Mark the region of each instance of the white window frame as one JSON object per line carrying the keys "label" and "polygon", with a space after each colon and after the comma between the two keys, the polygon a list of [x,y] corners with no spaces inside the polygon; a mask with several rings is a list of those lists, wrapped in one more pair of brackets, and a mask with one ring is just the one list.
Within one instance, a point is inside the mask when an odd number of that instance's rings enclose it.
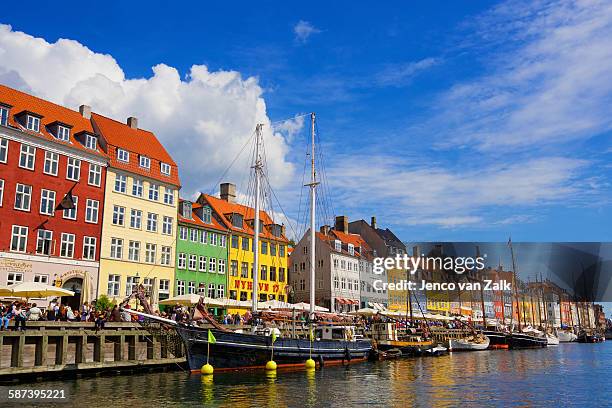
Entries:
{"label": "white window frame", "polygon": [[193,254],[190,254],[189,256],[188,265],[188,269],[192,271],[196,271],[197,269],[198,258],[197,255]]}
{"label": "white window frame", "polygon": [[185,294],[185,281],[183,280],[177,280],[177,296],[180,296]]}
{"label": "white window frame", "polygon": [[32,146],[22,143],[20,150],[19,167],[29,170],[34,170],[35,166],[36,156],[36,147]]}
{"label": "white window frame", "polygon": [[126,208],[122,206],[115,205],[113,206],[112,221],[112,225],[119,226],[125,226],[125,218]]}
{"label": "white window frame", "polygon": [[115,181],[113,191],[120,193],[126,193],[127,183],[127,175],[117,174],[115,176]]}
{"label": "white window frame", "polygon": [[4,206],[3,205],[3,201],[4,189],[5,181],[4,179],[0,179],[0,207]]}
{"label": "white window frame", "polygon": [[199,266],[198,270],[201,272],[206,272],[207,261],[207,257],[205,256],[199,256]]}
{"label": "white window frame", "polygon": [[96,260],[97,239],[96,237],[84,236],[83,239],[83,253],[82,258],[86,260]]}
{"label": "white window frame", "polygon": [[155,264],[156,263],[156,259],[157,245],[152,243],[146,243],[145,248],[145,263],[151,264]]}
{"label": "white window frame", "polygon": [[8,155],[9,143],[8,139],[0,138],[0,163],[7,163]]}
{"label": "white window frame", "polygon": [[188,239],[188,234],[187,227],[181,226],[179,228],[179,239],[184,241]]}
{"label": "white window frame", "polygon": [[47,274],[35,274],[33,278],[33,282],[37,283],[48,284],[49,282],[49,275]]}
{"label": "white window frame", "polygon": [[160,279],[159,284],[159,293],[169,294],[169,285],[170,281],[166,279]]}
{"label": "white window frame", "polygon": [[74,252],[75,248],[76,238],[75,234],[69,233],[61,233],[60,253],[60,257],[65,258],[74,258]]}
{"label": "white window frame", "polygon": [[88,149],[93,150],[97,150],[97,144],[98,138],[95,136],[90,134],[86,134],[85,137],[85,147]]}
{"label": "white window frame", "polygon": [[40,201],[39,210],[40,214],[46,215],[50,215],[50,216],[54,214],[56,198],[56,192],[52,190],[41,189],[41,197]]}
{"label": "white window frame", "polygon": [[89,163],[89,165],[88,184],[93,186],[100,187],[101,183],[101,180],[102,166],[97,164]]}
{"label": "white window frame", "polygon": [[161,174],[168,176],[172,175],[171,174],[171,165],[163,162],[161,162],[160,165],[160,170]]}
{"label": "white window frame", "polygon": [[77,219],[78,211],[78,196],[73,196],[74,208],[75,209],[64,209],[62,212],[62,216],[64,219],[75,220]]}
{"label": "white window frame", "polygon": [[23,282],[24,275],[23,273],[13,272],[9,272],[7,276],[7,285],[12,285]]}
{"label": "white window frame", "polygon": [[182,253],[178,253],[177,260],[177,268],[180,269],[186,269],[186,261],[187,257],[186,254],[181,252]]}
{"label": "white window frame", "polygon": [[188,289],[187,287],[188,294],[195,294],[195,281],[189,281],[188,284]]}
{"label": "white window frame", "polygon": [[136,241],[130,240],[128,244],[128,260],[131,261],[136,262],[140,262],[140,255],[141,243],[140,241]]}
{"label": "white window frame", "polygon": [[123,239],[114,237],[112,237],[111,240],[110,248],[109,257],[113,259],[122,259]]}
{"label": "white window frame", "polygon": [[226,272],[226,261],[227,260],[219,258],[221,259],[218,259],[218,271],[216,271],[220,274],[225,274]]}
{"label": "white window frame", "polygon": [[149,200],[156,201],[160,200],[159,199],[159,185],[154,183],[149,183],[148,196]]}
{"label": "white window frame", "polygon": [[[21,211],[30,211],[31,207],[32,197],[32,186],[18,183],[16,185],[15,199],[14,208]],[[18,201],[17,199],[20,194],[22,198],[21,202],[21,206],[18,207]],[[23,205],[27,202],[27,206]]]}
{"label": "white window frame", "polygon": [[142,199],[144,192],[144,184],[143,180],[137,178],[133,178],[132,185],[132,195],[136,197],[141,197]]}
{"label": "white window frame", "polygon": [[59,160],[59,154],[54,152],[49,151],[45,151],[45,157],[43,169],[43,173],[49,175],[54,176],[58,176]]}
{"label": "white window frame", "polygon": [[163,216],[162,229],[162,234],[167,235],[172,235],[173,223],[173,218],[168,216]]}
{"label": "white window frame", "polygon": [[78,181],[80,180],[80,176],[81,160],[74,158],[68,157],[67,162],[66,179],[69,180],[74,181]]}
{"label": "white window frame", "polygon": [[26,122],[26,129],[36,132],[40,132],[40,118],[32,115],[27,115]]}
{"label": "white window frame", "polygon": [[198,229],[194,228],[190,228],[189,231],[190,241],[193,242],[198,242]]}
{"label": "white window frame", "polygon": [[0,125],[5,126],[9,125],[8,124],[9,112],[9,108],[4,106],[0,106]]}
{"label": "white window frame", "polygon": [[167,246],[162,246],[161,249],[161,255],[160,264],[163,265],[170,265],[171,263],[171,247]]}
{"label": "white window frame", "polygon": [[215,290],[216,288],[214,283],[209,283],[208,288],[208,297],[213,298],[215,298],[216,291]]}
{"label": "white window frame", "polygon": [[225,297],[225,285],[223,284],[219,284],[217,287],[217,298],[222,299]]}
{"label": "white window frame", "polygon": [[129,152],[126,150],[119,148],[117,150],[117,159],[122,162],[129,163]]}
{"label": "white window frame", "polygon": [[[53,235],[53,231],[43,229],[39,229],[37,235],[37,239],[35,253],[42,255],[47,255],[47,256],[51,255],[52,249]],[[43,250],[45,241],[49,243],[48,251],[40,251],[39,249],[41,245],[41,240],[43,243]]]}
{"label": "white window frame", "polygon": [[[87,199],[86,201],[86,205],[85,222],[88,223],[98,224],[99,206],[99,200]],[[93,217],[95,214],[95,220]]]}
{"label": "white window frame", "polygon": [[211,273],[215,273],[216,271],[216,269],[217,259],[213,257],[209,257],[209,272]]}
{"label": "white window frame", "polygon": [[135,209],[131,209],[130,214],[130,228],[141,230],[142,228],[142,210]]}
{"label": "white window frame", "polygon": [[150,169],[151,160],[149,157],[142,155],[140,155],[139,158],[139,167],[147,169]]}
{"label": "white window frame", "polygon": [[56,137],[57,139],[62,141],[69,142],[70,140],[70,128],[66,127],[67,126],[58,125],[57,128],[57,133]]}
{"label": "white window frame", "polygon": [[174,194],[175,190],[170,188],[168,188],[166,187],[164,191],[164,204],[171,205],[175,204],[174,203]]}
{"label": "white window frame", "polygon": [[150,232],[154,232],[156,233],[158,229],[158,214],[154,213],[147,213],[147,220],[146,231]]}

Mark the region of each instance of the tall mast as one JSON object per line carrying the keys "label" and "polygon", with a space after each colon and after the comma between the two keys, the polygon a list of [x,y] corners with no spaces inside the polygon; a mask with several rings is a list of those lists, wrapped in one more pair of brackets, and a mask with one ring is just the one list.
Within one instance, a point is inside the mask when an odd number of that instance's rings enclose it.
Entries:
{"label": "tall mast", "polygon": [[317,186],[315,164],[315,115],[314,111],[311,115],[311,179],[309,184],[307,184],[310,188],[310,289],[310,316],[311,322],[314,318],[315,310],[315,261],[316,263],[315,254],[315,216],[316,200],[315,190]]}
{"label": "tall mast", "polygon": [[256,314],[258,309],[258,277],[260,272],[259,263],[259,245],[260,223],[260,205],[259,200],[260,196],[259,192],[260,188],[260,173],[263,165],[260,157],[259,150],[261,139],[262,124],[257,124],[256,127],[255,163],[253,167],[255,174],[255,200],[254,231],[253,250],[254,254],[253,275],[252,309],[252,313]]}
{"label": "tall mast", "polygon": [[[516,269],[515,258],[511,240],[510,238],[509,243],[509,244],[511,252],[512,263],[513,269],[513,285],[516,296],[517,304],[518,329],[520,333],[521,330],[521,317],[519,299],[519,294],[517,289],[518,281],[516,275]],[[510,318],[513,319],[513,316]]]}

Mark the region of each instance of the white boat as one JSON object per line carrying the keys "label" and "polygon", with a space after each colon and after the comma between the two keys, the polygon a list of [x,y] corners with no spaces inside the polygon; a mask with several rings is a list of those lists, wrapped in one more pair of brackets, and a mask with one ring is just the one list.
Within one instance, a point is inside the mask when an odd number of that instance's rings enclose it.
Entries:
{"label": "white boat", "polygon": [[476,336],[470,336],[465,338],[459,339],[449,339],[449,351],[469,351],[484,350],[488,348],[490,340],[487,336],[481,335]]}
{"label": "white boat", "polygon": [[448,349],[439,344],[437,346],[426,350],[426,354],[427,353],[432,356],[440,356],[448,353]]}
{"label": "white boat", "polygon": [[546,335],[547,341],[547,345],[550,346],[555,346],[559,345],[560,339],[556,336],[554,334],[548,333]]}
{"label": "white boat", "polygon": [[565,343],[570,342],[575,342],[577,339],[577,335],[570,331],[559,331],[558,334],[559,342]]}

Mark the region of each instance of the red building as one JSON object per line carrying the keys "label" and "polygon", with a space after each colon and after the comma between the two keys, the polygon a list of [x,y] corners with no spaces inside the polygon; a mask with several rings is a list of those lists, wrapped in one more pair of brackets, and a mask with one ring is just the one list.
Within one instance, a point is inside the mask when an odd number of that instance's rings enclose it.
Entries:
{"label": "red building", "polygon": [[[107,161],[91,123],[91,108],[84,106],[75,111],[0,85],[0,284],[8,285],[25,281],[30,281],[59,284],[63,287],[75,291],[78,295],[63,300],[77,306],[81,300],[92,300],[97,292],[102,219]],[[74,200],[74,209],[54,211],[71,189]],[[80,293],[84,285],[87,293]]]}

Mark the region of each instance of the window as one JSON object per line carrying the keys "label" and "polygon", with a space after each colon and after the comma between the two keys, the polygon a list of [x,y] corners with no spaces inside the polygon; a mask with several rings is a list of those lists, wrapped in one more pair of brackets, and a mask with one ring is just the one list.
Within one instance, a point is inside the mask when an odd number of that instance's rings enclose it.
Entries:
{"label": "window", "polygon": [[248,278],[248,263],[244,262],[242,262],[241,267],[241,277],[244,278]]}
{"label": "window", "polygon": [[89,166],[88,184],[90,185],[99,187],[101,183],[101,166],[99,165],[90,163]]}
{"label": "window", "polygon": [[133,179],[132,191],[132,195],[135,196],[139,197],[143,197],[143,181],[139,179]]}
{"label": "window", "polygon": [[231,238],[231,247],[235,249],[237,249],[239,244],[238,242],[239,240],[238,236],[234,235],[232,235]]}
{"label": "window", "polygon": [[339,280],[337,276],[335,276],[334,279],[334,288],[337,289],[339,288]]}
{"label": "window", "polygon": [[208,234],[208,238],[209,244],[214,245],[216,246],[218,243],[218,235],[215,233],[209,232]]}
{"label": "window", "polygon": [[335,250],[339,252],[341,251],[341,241],[339,240],[335,240]]}
{"label": "window", "polygon": [[150,158],[146,156],[141,155],[139,158],[139,166],[143,168],[149,169],[150,167]]}
{"label": "window", "polygon": [[30,115],[28,115],[27,118],[26,124],[26,128],[35,132],[39,132],[40,124],[40,118]]}
{"label": "window", "polygon": [[51,190],[41,189],[40,213],[46,215],[53,215],[55,207],[56,192]]}
{"label": "window", "polygon": [[37,148],[23,144],[21,146],[20,156],[19,167],[31,170],[34,170],[35,160],[35,153]]}
{"label": "window", "polygon": [[191,254],[190,256],[189,254],[189,260],[188,269],[191,270],[195,271],[197,266],[197,255],[195,255]]}
{"label": "window", "polygon": [[190,234],[190,240],[193,242],[197,242],[198,240],[198,230],[194,228],[193,228],[189,230]]}
{"label": "window", "polygon": [[245,237],[242,237],[242,250],[247,251],[249,250],[249,238]]}
{"label": "window", "polygon": [[199,271],[204,272],[206,271],[206,266],[207,258],[204,256],[199,256]]}
{"label": "window", "polygon": [[80,179],[80,167],[81,163],[80,160],[72,158],[68,158],[67,165],[67,170],[66,177],[68,180],[77,181]]}
{"label": "window", "polygon": [[2,179],[0,179],[0,207],[2,207],[3,203],[4,184],[4,180]]}
{"label": "window", "polygon": [[45,274],[35,274],[34,277],[34,281],[35,283],[39,283],[48,284],[48,281],[49,275]]}
{"label": "window", "polygon": [[86,204],[86,210],[85,221],[91,223],[97,223],[98,221],[99,201],[90,199],[87,199]]}
{"label": "window", "polygon": [[177,283],[177,295],[184,295],[185,293],[185,281],[181,280],[178,280]]}
{"label": "window", "polygon": [[158,201],[159,197],[159,185],[157,185],[152,183],[150,184],[149,185],[149,199],[154,201]]}
{"label": "window", "polygon": [[7,126],[8,122],[9,111],[7,107],[0,106],[0,125],[5,126]]}
{"label": "window", "polygon": [[129,241],[128,250],[128,260],[136,262],[140,262],[140,249],[141,245],[139,241]]}
{"label": "window", "polygon": [[136,229],[141,229],[142,217],[142,211],[140,210],[135,209],[131,209],[130,220],[130,227]]}
{"label": "window", "polygon": [[217,298],[224,298],[225,294],[225,288],[223,284],[219,284],[217,288]]}
{"label": "window", "polygon": [[65,141],[69,141],[70,133],[70,129],[64,126],[58,125],[57,128],[57,139],[60,140]]}
{"label": "window", "polygon": [[72,209],[64,209],[63,212],[63,218],[67,219],[76,220],[77,216],[78,197],[77,196],[73,196],[74,208]]}
{"label": "window", "polygon": [[171,235],[172,235],[172,232],[173,218],[168,216],[164,216],[163,219],[162,230],[162,234]]}
{"label": "window", "polygon": [[21,273],[9,272],[7,278],[7,284],[10,285],[11,285],[23,282],[23,274]]}
{"label": "window", "polygon": [[157,225],[158,215],[154,213],[148,213],[147,226],[147,231],[152,232],[157,232]]}
{"label": "window", "polygon": [[269,273],[270,271],[269,279],[272,281],[276,281],[276,267],[272,266],[270,266]]}
{"label": "window", "polygon": [[354,249],[354,245],[352,244],[348,244],[348,251],[350,255],[354,255],[355,254]]}
{"label": "window", "polygon": [[28,185],[18,184],[16,185],[15,208],[16,210],[30,211],[31,195],[32,187]]}
{"label": "window", "polygon": [[219,235],[219,246],[225,248],[226,246],[226,241],[227,237],[224,235]]}
{"label": "window", "polygon": [[179,227],[179,238],[182,240],[187,240],[188,230],[186,227],[181,227],[183,226]]}
{"label": "window", "polygon": [[83,259],[91,260],[95,260],[96,248],[96,244],[97,238],[93,237],[84,236],[83,245]]}
{"label": "window", "polygon": [[150,296],[152,292],[152,288],[153,280],[152,278],[145,278],[144,277],[142,286],[143,285],[145,292],[148,296]]}
{"label": "window", "polygon": [[174,203],[174,189],[166,188],[165,187],[164,194],[164,203],[169,205],[173,205]]}
{"label": "window", "polygon": [[210,283],[208,287],[208,297],[213,298],[215,297],[215,285],[212,283]]}
{"label": "window", "polygon": [[73,258],[74,254],[75,239],[75,235],[70,233],[62,233],[61,236],[60,257]]}
{"label": "window", "polygon": [[138,282],[138,277],[134,276],[127,276],[126,281],[126,296],[130,296],[129,295],[137,290]]}
{"label": "window", "polygon": [[0,161],[1,163],[5,163],[7,162],[8,152],[8,140],[6,139],[0,138]]}
{"label": "window", "polygon": [[262,241],[261,244],[261,252],[264,256],[265,255],[268,253],[268,243],[264,241]]}
{"label": "window", "polygon": [[279,282],[284,282],[285,280],[285,268],[281,267],[279,269],[279,279],[278,277]]}
{"label": "window", "polygon": [[170,281],[168,280],[161,279],[159,285],[159,292],[162,293],[169,293],[169,285]]}
{"label": "window", "polygon": [[209,260],[209,271],[210,273],[214,273],[216,270],[216,258],[210,257]]}
{"label": "window", "polygon": [[51,255],[52,235],[53,235],[52,231],[45,230],[39,229],[38,231],[37,238],[36,253],[43,255]]}
{"label": "window", "polygon": [[58,172],[58,168],[59,156],[57,153],[46,151],[45,156],[44,167],[43,172],[50,175],[57,176]]}
{"label": "window", "polygon": [[204,207],[203,210],[203,214],[202,221],[209,224],[211,223],[211,208],[209,207]]}
{"label": "window", "polygon": [[113,212],[112,223],[114,225],[120,226],[124,226],[125,224],[125,207],[115,205],[113,208]]}
{"label": "window", "polygon": [[156,244],[147,243],[146,245],[145,258],[145,262],[148,263],[154,264],[156,260]]}
{"label": "window", "polygon": [[162,162],[160,165],[160,170],[162,174],[169,176],[171,173],[171,167],[169,164],[165,163]]}
{"label": "window", "polygon": [[260,278],[263,282],[263,280],[267,280],[268,278],[267,270],[267,266],[265,265],[261,265],[260,270]]}
{"label": "window", "polygon": [[161,255],[160,264],[163,265],[170,265],[171,263],[171,247],[167,246],[162,246],[161,249]]}
{"label": "window", "polygon": [[86,133],[85,140],[85,147],[91,150],[96,150],[97,148],[97,137],[93,135],[87,134]]}
{"label": "window", "polygon": [[219,259],[218,262],[218,273],[221,274],[225,274],[226,270],[226,261],[223,259]]}
{"label": "window", "polygon": [[276,256],[277,251],[277,247],[276,244],[272,243],[270,243],[270,255],[272,256]]}
{"label": "window", "polygon": [[180,253],[178,254],[177,263],[178,263],[177,265],[179,269],[186,269],[186,254],[184,253]]}
{"label": "window", "polygon": [[116,259],[122,259],[122,257],[123,239],[117,238],[111,238],[110,257]]}
{"label": "window", "polygon": [[125,162],[129,162],[129,152],[125,150],[121,149],[117,149],[117,157],[119,161]]}
{"label": "window", "polygon": [[200,241],[202,244],[206,244],[207,242],[207,232],[205,231],[201,231],[200,240]]}
{"label": "window", "polygon": [[195,283],[194,281],[190,281],[188,284],[188,294],[194,294],[195,292]]}
{"label": "window", "polygon": [[122,193],[126,193],[127,176],[123,175],[117,174],[115,180],[114,191],[117,192]]}
{"label": "window", "polygon": [[235,260],[231,260],[230,265],[230,275],[236,277],[234,276],[238,276],[238,262]]}

